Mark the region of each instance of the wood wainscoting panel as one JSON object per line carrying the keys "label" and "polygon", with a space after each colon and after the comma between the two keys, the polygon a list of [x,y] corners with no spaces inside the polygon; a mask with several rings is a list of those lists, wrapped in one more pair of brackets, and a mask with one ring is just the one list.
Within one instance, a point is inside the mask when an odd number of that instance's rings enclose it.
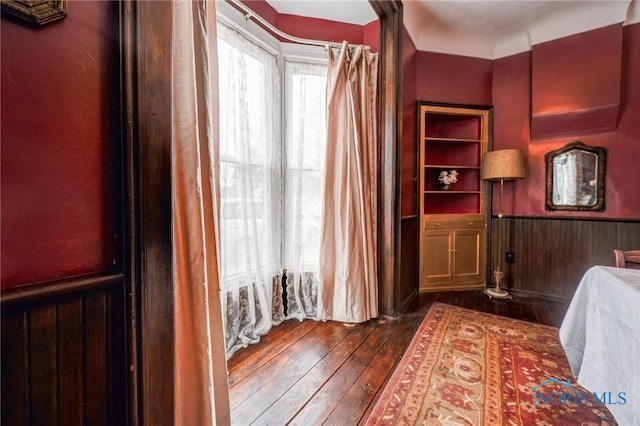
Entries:
{"label": "wood wainscoting panel", "polygon": [[420,223],[418,215],[403,217],[401,221],[400,264],[400,280],[395,285],[396,298],[400,303],[399,313],[403,313],[407,311],[408,307],[417,296],[419,283],[419,266],[418,262],[419,228]]}
{"label": "wood wainscoting panel", "polygon": [[[2,394],[1,421],[3,425],[95,425],[126,424],[126,365],[123,280],[119,279],[99,288],[88,285],[73,292],[58,295],[54,289],[35,300],[27,293],[29,301],[23,301],[18,297],[12,297],[10,303],[3,300],[1,326],[2,356]],[[51,283],[52,288],[59,284],[68,288],[70,279],[60,283]],[[86,284],[87,279],[77,280]]]}
{"label": "wood wainscoting panel", "polygon": [[24,311],[9,311],[3,307],[2,311],[0,339],[2,343],[1,364],[1,398],[2,402],[1,411],[1,424],[6,425],[27,425],[29,412],[27,398],[29,394],[29,384],[25,379],[28,375],[28,314]]}
{"label": "wood wainscoting panel", "polygon": [[[497,253],[498,248],[497,239],[498,219],[493,216],[491,230],[491,270],[495,269],[496,262],[499,258],[505,271],[504,284],[511,291],[544,297],[568,300],[572,297],[584,273],[594,265],[614,265],[613,249],[631,249],[640,247],[640,221],[622,221],[529,217],[503,217],[503,253]],[[505,263],[504,255],[507,251],[515,253],[515,263]]]}

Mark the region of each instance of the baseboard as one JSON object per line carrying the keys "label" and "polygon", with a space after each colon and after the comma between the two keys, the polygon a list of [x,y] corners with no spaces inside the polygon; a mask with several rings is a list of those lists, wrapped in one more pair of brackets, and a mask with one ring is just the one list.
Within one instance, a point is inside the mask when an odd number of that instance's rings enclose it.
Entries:
{"label": "baseboard", "polygon": [[542,294],[533,292],[514,289],[507,289],[512,295],[531,298],[536,298],[550,301],[567,303],[571,301],[571,298],[546,294]]}

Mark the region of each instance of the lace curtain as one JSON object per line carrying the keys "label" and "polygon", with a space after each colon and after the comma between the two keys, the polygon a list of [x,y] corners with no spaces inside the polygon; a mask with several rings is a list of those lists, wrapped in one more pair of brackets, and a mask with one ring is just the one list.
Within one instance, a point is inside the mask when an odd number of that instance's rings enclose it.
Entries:
{"label": "lace curtain", "polygon": [[218,34],[220,116],[221,232],[221,263],[227,358],[240,348],[256,342],[274,326],[289,318],[303,319],[315,317],[317,310],[320,228],[326,144],[326,65],[295,61],[285,61],[283,84],[280,88],[276,57],[235,30],[220,23]]}
{"label": "lace curtain", "polygon": [[284,319],[281,303],[273,303],[274,293],[277,302],[281,289],[273,281],[282,274],[280,250],[281,242],[278,216],[280,186],[277,110],[279,106],[278,70],[275,56],[253,43],[236,31],[223,25],[218,26],[219,90],[220,110],[221,264],[227,358],[240,348],[256,342],[275,325]]}
{"label": "lace curtain", "polygon": [[326,136],[326,65],[296,62],[287,62],[285,68],[285,149],[286,153],[284,219],[286,286],[285,302],[287,318],[303,319],[316,316],[319,260],[320,218],[322,207],[322,198]]}

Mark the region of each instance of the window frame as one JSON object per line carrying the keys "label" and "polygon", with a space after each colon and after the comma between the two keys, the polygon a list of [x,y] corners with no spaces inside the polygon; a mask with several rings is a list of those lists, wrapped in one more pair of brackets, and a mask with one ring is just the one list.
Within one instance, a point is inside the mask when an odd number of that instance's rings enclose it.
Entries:
{"label": "window frame", "polygon": [[275,56],[276,60],[278,80],[277,85],[279,93],[278,106],[279,115],[276,119],[276,143],[279,144],[276,166],[279,172],[280,188],[277,222],[275,231],[282,235],[279,248],[280,258],[284,265],[286,256],[285,249],[285,240],[283,232],[286,220],[285,191],[287,164],[287,146],[284,132],[287,124],[285,115],[286,95],[285,87],[286,83],[286,62],[302,62],[315,64],[328,65],[328,47],[304,45],[296,43],[282,42],[230,4],[225,2],[216,2],[217,22],[223,24],[240,33],[252,42]]}

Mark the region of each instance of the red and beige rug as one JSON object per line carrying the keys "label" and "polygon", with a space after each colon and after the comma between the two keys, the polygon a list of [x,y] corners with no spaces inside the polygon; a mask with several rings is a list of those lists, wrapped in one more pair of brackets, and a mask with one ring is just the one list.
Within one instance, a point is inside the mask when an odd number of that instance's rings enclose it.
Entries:
{"label": "red and beige rug", "polygon": [[366,425],[420,425],[425,426],[510,425],[574,425],[589,426],[614,424],[607,408],[583,388],[574,383],[568,363],[559,341],[557,328],[521,321],[438,303],[434,303],[374,407]]}

